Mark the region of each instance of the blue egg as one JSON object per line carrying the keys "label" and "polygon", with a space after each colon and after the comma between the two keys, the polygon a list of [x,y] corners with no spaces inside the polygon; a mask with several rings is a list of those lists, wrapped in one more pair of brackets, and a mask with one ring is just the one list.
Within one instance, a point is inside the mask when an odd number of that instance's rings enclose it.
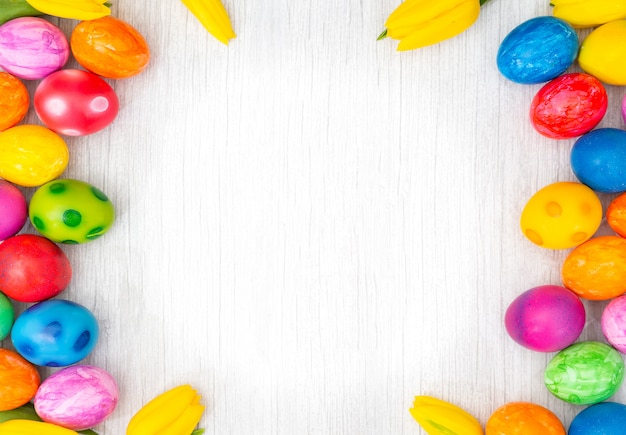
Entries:
{"label": "blue egg", "polygon": [[570,161],[573,172],[579,181],[597,192],[616,193],[626,191],[626,131],[614,128],[601,128],[592,131],[582,136],[575,142],[570,155]]}
{"label": "blue egg", "polygon": [[591,406],[580,412],[573,420],[568,431],[568,435],[623,435],[626,430],[626,405],[612,402],[603,402]]}
{"label": "blue egg", "polygon": [[98,339],[99,329],[95,316],[86,308],[74,302],[63,300],[47,300],[31,306],[18,316],[14,323],[11,333],[12,342],[17,352],[27,360],[36,365],[50,367],[64,367],[77,363],[88,355],[94,348]]}
{"label": "blue egg", "polygon": [[526,21],[515,28],[505,37],[500,46],[497,55],[497,66],[502,75],[514,82],[522,84],[534,84],[546,82],[555,78],[566,71],[573,63],[576,58],[579,45],[578,36],[574,28],[563,20],[550,16],[541,16]]}

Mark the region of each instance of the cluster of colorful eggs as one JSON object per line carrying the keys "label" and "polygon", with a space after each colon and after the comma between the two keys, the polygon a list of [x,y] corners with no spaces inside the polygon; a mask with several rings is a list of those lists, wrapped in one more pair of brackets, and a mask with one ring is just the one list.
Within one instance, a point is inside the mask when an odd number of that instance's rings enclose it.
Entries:
{"label": "cluster of colorful eggs", "polygon": [[[119,110],[119,102],[114,90],[105,80],[131,77],[143,71],[148,63],[150,55],[146,41],[138,31],[122,20],[108,16],[94,20],[78,22],[68,40],[62,30],[50,21],[39,17],[16,17],[0,26],[0,136],[0,340],[10,337],[13,348],[0,348],[0,411],[15,409],[32,401],[37,414],[44,421],[77,431],[87,429],[104,421],[115,409],[118,399],[118,387],[112,376],[102,368],[80,363],[96,346],[99,334],[98,320],[89,309],[72,301],[55,298],[70,285],[72,273],[70,262],[60,244],[82,244],[95,240],[107,232],[115,220],[114,206],[106,194],[96,187],[84,181],[61,177],[69,161],[69,149],[62,136],[83,136],[102,130],[113,122]],[[34,93],[33,107],[42,125],[19,125],[30,108],[29,94],[22,80],[40,80]],[[38,367],[60,368],[42,381]],[[82,69],[64,69],[72,55]],[[29,304],[17,317],[14,302]],[[23,191],[35,187],[29,202]],[[32,224],[33,232],[26,231],[26,222]]]}
{"label": "cluster of colorful eggs", "polygon": [[[504,320],[506,331],[516,343],[537,352],[556,352],[544,371],[544,385],[557,398],[574,405],[591,405],[574,417],[568,434],[616,435],[623,433],[626,422],[626,405],[606,401],[622,386],[625,370],[622,353],[626,353],[626,167],[626,131],[616,128],[597,128],[607,111],[608,101],[605,85],[626,85],[626,72],[620,59],[625,53],[622,42],[626,36],[626,20],[613,21],[594,28],[581,42],[577,30],[567,22],[552,16],[540,16],[516,26],[502,41],[497,56],[497,67],[505,78],[520,84],[543,84],[530,103],[530,121],[535,130],[543,136],[555,139],[576,139],[571,150],[571,168],[578,181],[559,181],[542,188],[529,199],[522,211],[520,222],[522,233],[533,243],[547,249],[573,249],[566,257],[561,270],[562,283],[535,287],[524,292],[511,302],[506,311]],[[583,301],[610,301],[602,313],[601,325],[606,341],[578,341],[587,322]],[[617,235],[595,236],[602,222],[603,206],[599,194],[617,194],[606,210],[607,223]],[[544,420],[541,433],[564,434],[562,423]],[[576,61],[583,72],[566,72]],[[528,433],[508,430],[494,430],[493,434]],[[626,121],[626,97],[622,103],[623,116]],[[529,419],[539,420],[529,414]]]}

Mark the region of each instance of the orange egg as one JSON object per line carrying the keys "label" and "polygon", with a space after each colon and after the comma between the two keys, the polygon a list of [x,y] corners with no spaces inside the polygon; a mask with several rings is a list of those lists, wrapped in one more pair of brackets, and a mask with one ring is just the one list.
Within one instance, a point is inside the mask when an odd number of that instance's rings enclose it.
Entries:
{"label": "orange egg", "polygon": [[565,435],[566,433],[562,424],[555,414],[549,410],[539,405],[526,402],[512,402],[502,406],[495,411],[489,419],[486,426],[486,435]]}
{"label": "orange egg", "polygon": [[34,397],[40,384],[40,376],[36,368],[17,353],[8,349],[0,348],[0,411],[4,411],[14,409],[27,403]]}
{"label": "orange egg", "polygon": [[106,16],[98,19],[80,22],[72,32],[70,40],[71,51],[78,63],[86,69],[100,76],[114,79],[127,78],[138,74],[146,68],[149,62],[150,54],[149,48],[143,36],[133,27],[124,21],[110,16]]}
{"label": "orange egg", "polygon": [[15,125],[23,119],[27,112],[29,107],[29,95],[27,90],[23,83],[17,78],[10,74],[5,72],[0,72],[0,132]]}
{"label": "orange egg", "polygon": [[591,300],[606,300],[614,298],[626,293],[626,239],[618,236],[604,236],[591,239],[574,249],[566,258],[562,267],[562,278],[564,286],[576,293],[580,297]]}
{"label": "orange egg", "polygon": [[623,237],[626,237],[626,193],[623,193],[611,201],[607,209],[606,216],[607,222],[612,229],[618,234]]}

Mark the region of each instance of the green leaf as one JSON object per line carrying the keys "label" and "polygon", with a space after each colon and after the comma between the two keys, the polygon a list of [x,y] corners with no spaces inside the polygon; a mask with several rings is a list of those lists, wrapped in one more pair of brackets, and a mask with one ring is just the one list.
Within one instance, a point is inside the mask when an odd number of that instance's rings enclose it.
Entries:
{"label": "green leaf", "polygon": [[384,39],[388,36],[387,35],[388,30],[386,29],[377,37],[377,41],[380,40]]}
{"label": "green leaf", "polygon": [[480,0],[480,4],[481,6],[489,1],[490,0]]}
{"label": "green leaf", "polygon": [[200,435],[204,434],[205,430],[206,429],[197,429],[193,431],[191,435]]}

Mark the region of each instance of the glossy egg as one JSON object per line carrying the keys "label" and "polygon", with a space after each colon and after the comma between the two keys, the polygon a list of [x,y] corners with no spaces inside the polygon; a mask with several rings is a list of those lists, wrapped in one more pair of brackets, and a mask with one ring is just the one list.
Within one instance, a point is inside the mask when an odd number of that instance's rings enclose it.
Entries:
{"label": "glossy egg", "polygon": [[591,238],[600,226],[602,219],[602,204],[596,193],[590,188],[583,184],[574,182],[557,182],[544,187],[538,191],[531,197],[523,208],[520,220],[520,226],[523,233],[529,240],[540,247],[552,249],[567,249],[578,245]]}
{"label": "glossy egg", "polygon": [[16,318],[11,334],[11,339],[15,349],[26,359],[37,366],[58,367],[64,367],[77,363],[86,357],[94,348],[98,340],[99,329],[97,321],[93,313],[82,305],[67,300],[53,299],[38,303],[29,307]]}
{"label": "glossy egg", "polygon": [[553,395],[562,400],[577,405],[587,405],[602,402],[615,394],[622,384],[624,375],[624,362],[620,353],[609,345],[595,341],[587,341],[574,344],[556,354],[547,365],[544,374],[544,382],[547,388]]}
{"label": "glossy egg", "polygon": [[20,190],[12,184],[4,180],[0,180],[0,241],[4,240],[18,233],[24,225],[28,216],[26,199]]}
{"label": "glossy egg", "polygon": [[14,314],[15,316],[14,308],[11,302],[4,294],[0,293],[0,340],[4,340],[9,334],[14,320]]}
{"label": "glossy egg", "polygon": [[591,406],[579,412],[572,421],[567,435],[624,435],[626,428],[626,405],[620,403],[610,402],[602,402]]}
{"label": "glossy egg", "polygon": [[33,98],[35,111],[42,122],[50,129],[60,134],[70,136],[80,136],[92,134],[103,129],[112,123],[119,111],[119,100],[111,86],[100,77],[90,72],[76,69],[65,69],[49,75],[38,85]]}
{"label": "glossy egg", "polygon": [[68,62],[70,50],[68,41],[64,34],[59,28],[43,18],[33,17],[19,17],[11,20],[0,26],[0,67],[10,74],[23,79],[32,80],[42,79],[51,73],[60,69]]}
{"label": "glossy egg", "polygon": [[0,72],[0,132],[19,123],[25,116],[29,108],[30,97],[25,86],[17,77],[5,72]]}
{"label": "glossy egg", "polygon": [[607,207],[606,216],[607,222],[611,229],[621,236],[626,238],[626,193],[622,193],[611,201]]}
{"label": "glossy egg", "polygon": [[598,125],[606,113],[608,102],[607,93],[601,82],[589,74],[576,73],[562,75],[552,80],[538,91],[531,103],[530,115],[532,126],[541,134],[552,139],[564,139],[576,137],[588,132]]}
{"label": "glossy egg", "polygon": [[101,190],[92,185],[82,181],[71,179],[57,179],[42,186],[36,190],[31,199],[29,207],[29,213],[32,224],[42,235],[58,243],[73,244],[85,243],[94,240],[107,232],[114,222],[115,216],[113,204]]}
{"label": "glossy egg", "polygon": [[66,142],[57,134],[45,127],[37,125],[19,125],[0,132],[0,177],[17,185],[27,187],[34,187],[39,186],[61,175],[66,168],[69,160],[69,151]]}
{"label": "glossy egg", "polygon": [[546,82],[555,78],[566,71],[573,63],[576,58],[578,50],[578,36],[574,28],[563,20],[550,16],[539,16],[524,22],[516,27],[505,37],[500,46],[497,55],[497,67],[502,75],[513,82],[524,84],[533,84]]}
{"label": "glossy egg", "polygon": [[42,236],[30,234],[19,234],[5,240],[0,245],[0,291],[9,297],[20,302],[37,302],[54,297],[60,293],[69,285],[72,275],[72,271],[69,260],[63,251],[53,242]]}
{"label": "glossy egg", "polygon": [[626,354],[626,296],[623,295],[610,301],[604,308],[601,319],[601,325],[602,331],[605,337],[610,344],[621,353]]}
{"label": "glossy egg", "polygon": [[497,409],[491,416],[487,422],[485,430],[487,435],[566,435],[563,425],[555,414],[546,408],[533,403],[523,402],[512,402],[504,405]]}
{"label": "glossy egg", "polygon": [[552,352],[560,350],[574,343],[580,335],[585,325],[585,309],[580,299],[571,291],[563,287],[552,285],[546,285],[527,290],[516,298],[508,307],[505,314],[505,327],[510,337],[519,344],[531,350],[542,352]]}
{"label": "glossy egg", "polygon": [[573,171],[578,180],[598,192],[609,193],[617,193],[626,191],[626,131],[614,128],[599,128],[584,135],[575,142],[570,155],[570,162]]}
{"label": "glossy egg", "polygon": [[626,85],[626,46],[623,42],[626,38],[626,20],[621,19],[609,22],[598,27],[586,36],[581,45],[578,62],[582,70],[596,77],[603,82],[608,84],[621,86]]}
{"label": "glossy egg", "polygon": [[0,411],[12,410],[29,402],[35,395],[40,383],[40,376],[36,368],[17,353],[8,349],[0,348]]}
{"label": "glossy egg", "polygon": [[622,116],[625,123],[626,123],[626,95],[625,95],[622,101],[621,109],[622,113]]}
{"label": "glossy egg", "polygon": [[119,395],[118,387],[113,377],[106,370],[90,365],[76,365],[59,370],[43,381],[34,398],[34,404],[36,412],[43,421],[78,431],[90,428],[103,422],[116,408]]}
{"label": "glossy egg", "polygon": [[86,69],[100,76],[115,79],[127,78],[139,74],[147,67],[150,57],[150,53],[147,43],[139,31],[126,22],[111,16],[107,16],[102,18],[80,22],[73,30],[70,40],[71,50],[78,63]]}

